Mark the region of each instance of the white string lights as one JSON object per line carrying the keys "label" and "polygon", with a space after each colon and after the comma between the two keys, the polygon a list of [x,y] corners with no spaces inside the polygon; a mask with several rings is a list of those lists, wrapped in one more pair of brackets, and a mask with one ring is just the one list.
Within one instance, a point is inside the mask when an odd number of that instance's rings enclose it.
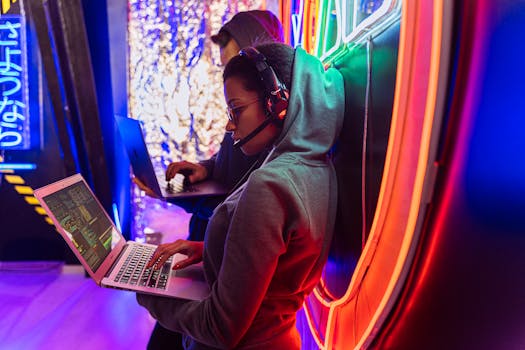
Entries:
{"label": "white string lights", "polygon": [[[169,163],[183,159],[194,162],[209,157],[217,151],[223,136],[226,122],[226,112],[223,94],[219,50],[208,38],[219,30],[223,23],[239,11],[264,7],[264,0],[245,1],[148,0],[129,0],[128,32],[129,54],[129,116],[142,122],[146,142],[156,170],[163,171]],[[143,230],[148,224],[145,216],[146,208],[158,208],[165,205],[161,202],[144,196],[138,188],[134,188],[133,195],[134,222],[133,235],[138,240],[143,239]]]}

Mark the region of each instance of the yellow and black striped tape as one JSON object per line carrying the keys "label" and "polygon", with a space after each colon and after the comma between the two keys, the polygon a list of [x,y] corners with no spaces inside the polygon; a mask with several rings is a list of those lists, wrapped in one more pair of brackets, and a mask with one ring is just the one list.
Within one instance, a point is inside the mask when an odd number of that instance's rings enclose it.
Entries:
{"label": "yellow and black striped tape", "polygon": [[54,225],[51,219],[47,215],[45,211],[40,205],[39,201],[37,199],[33,194],[33,189],[25,183],[25,180],[21,176],[14,174],[14,171],[7,170],[2,172],[4,177],[4,180],[9,183],[12,184],[16,192],[24,197],[24,200],[30,205],[34,206],[35,211],[40,215],[44,216],[45,221],[50,225]]}
{"label": "yellow and black striped tape", "polygon": [[1,0],[1,14],[6,14],[9,10],[11,8],[11,4],[17,2],[17,0]]}

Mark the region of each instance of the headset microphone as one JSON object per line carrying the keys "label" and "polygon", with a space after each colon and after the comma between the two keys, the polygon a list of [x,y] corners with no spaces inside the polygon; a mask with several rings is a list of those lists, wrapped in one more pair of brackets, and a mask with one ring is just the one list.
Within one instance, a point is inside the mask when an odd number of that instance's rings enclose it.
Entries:
{"label": "headset microphone", "polygon": [[234,142],[233,146],[236,148],[240,148],[241,147],[253,138],[259,133],[275,119],[271,117],[268,117],[255,129],[251,132],[245,137]]}

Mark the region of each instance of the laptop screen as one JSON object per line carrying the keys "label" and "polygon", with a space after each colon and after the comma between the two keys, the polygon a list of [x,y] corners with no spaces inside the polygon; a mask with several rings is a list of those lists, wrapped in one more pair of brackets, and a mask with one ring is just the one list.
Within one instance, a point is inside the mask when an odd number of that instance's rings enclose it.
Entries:
{"label": "laptop screen", "polygon": [[122,237],[116,230],[114,226],[104,211],[87,186],[84,181],[80,181],[48,195],[43,198],[47,206],[65,231],[67,235],[81,255],[90,267],[92,271],[96,271],[112,249]]}

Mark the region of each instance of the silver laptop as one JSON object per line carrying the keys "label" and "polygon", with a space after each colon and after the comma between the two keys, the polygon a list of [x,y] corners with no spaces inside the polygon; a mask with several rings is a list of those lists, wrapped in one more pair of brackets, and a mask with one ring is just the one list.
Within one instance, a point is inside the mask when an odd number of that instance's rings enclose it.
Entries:
{"label": "silver laptop", "polygon": [[38,189],[34,193],[60,233],[90,276],[101,286],[171,297],[195,300],[201,300],[209,294],[209,289],[204,277],[201,264],[193,265],[180,270],[171,270],[173,265],[187,256],[180,254],[176,254],[159,269],[146,269],[145,266],[156,248],[155,245],[126,241],[80,174],[76,174]]}
{"label": "silver laptop", "polygon": [[143,183],[155,192],[157,196],[167,199],[174,198],[181,198],[211,196],[218,196],[228,194],[228,188],[219,182],[212,180],[208,180],[192,184],[187,183],[184,179],[184,176],[177,176],[168,183],[165,179],[165,174],[156,172],[154,168],[143,137],[141,126],[139,121],[131,118],[116,116],[117,125],[124,144],[135,176]]}

